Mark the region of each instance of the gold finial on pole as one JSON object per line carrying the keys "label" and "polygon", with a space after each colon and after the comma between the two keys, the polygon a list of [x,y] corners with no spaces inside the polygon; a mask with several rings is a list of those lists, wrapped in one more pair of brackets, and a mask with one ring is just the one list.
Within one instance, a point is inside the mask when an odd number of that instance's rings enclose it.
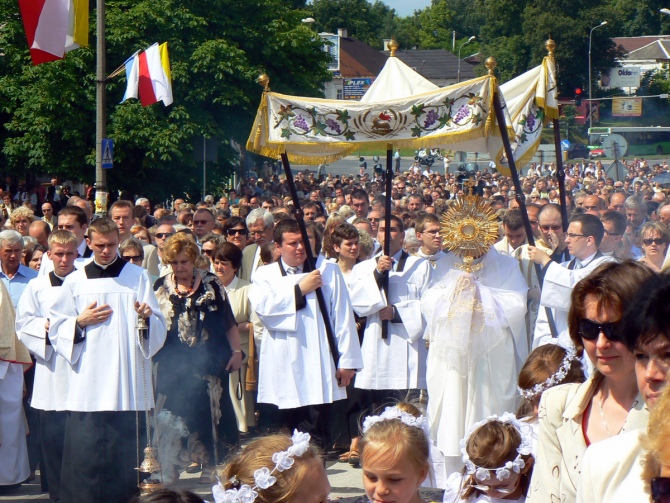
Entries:
{"label": "gold finial on pole", "polygon": [[494,57],[490,57],[485,60],[485,66],[488,70],[488,75],[493,76],[494,75],[494,71],[497,65],[497,61]]}
{"label": "gold finial on pole", "polygon": [[256,82],[264,88],[264,92],[269,92],[270,90],[269,84],[270,80],[269,76],[267,74],[263,73],[257,78]]}
{"label": "gold finial on pole", "polygon": [[399,44],[396,39],[394,35],[393,35],[387,46],[390,52],[390,57],[395,57],[395,54],[398,48],[399,48]]}
{"label": "gold finial on pole", "polygon": [[545,43],[545,47],[548,52],[548,54],[549,58],[553,59],[554,57],[554,52],[556,45],[555,41],[551,38],[551,34],[548,39]]}

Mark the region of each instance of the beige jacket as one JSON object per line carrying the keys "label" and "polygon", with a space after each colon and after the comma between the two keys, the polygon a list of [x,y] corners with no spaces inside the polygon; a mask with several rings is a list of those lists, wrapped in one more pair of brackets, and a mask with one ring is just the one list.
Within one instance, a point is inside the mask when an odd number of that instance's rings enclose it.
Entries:
{"label": "beige jacket", "polygon": [[[539,416],[540,427],[537,453],[527,501],[529,503],[574,503],[576,499],[576,489],[580,478],[582,459],[587,448],[582,429],[583,414],[599,386],[602,376],[592,375],[585,383],[560,385],[552,388],[544,392],[540,401]],[[639,394],[622,429],[623,432],[646,427],[648,411],[642,398]]]}

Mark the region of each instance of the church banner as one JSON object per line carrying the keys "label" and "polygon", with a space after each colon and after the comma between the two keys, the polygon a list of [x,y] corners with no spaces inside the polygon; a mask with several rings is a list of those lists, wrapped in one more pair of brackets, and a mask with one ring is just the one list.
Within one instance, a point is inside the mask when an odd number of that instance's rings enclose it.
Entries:
{"label": "church banner", "polygon": [[[451,86],[404,98],[376,103],[297,97],[265,92],[246,149],[273,158],[286,151],[292,161],[309,164],[332,161],[348,155],[363,146],[385,150],[390,142],[395,147],[419,148],[424,147],[448,148],[454,150],[496,153],[501,144],[492,106],[492,99],[497,83],[494,77],[486,76]],[[499,137],[491,142],[493,136]]]}

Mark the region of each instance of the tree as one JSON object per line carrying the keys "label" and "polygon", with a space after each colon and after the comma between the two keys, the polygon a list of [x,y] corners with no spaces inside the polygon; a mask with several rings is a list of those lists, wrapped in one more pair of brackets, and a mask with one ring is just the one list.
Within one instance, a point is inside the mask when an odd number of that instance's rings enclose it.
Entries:
{"label": "tree", "polygon": [[[107,0],[106,33],[108,73],[137,50],[145,49],[154,42],[169,41],[175,103],[168,108],[158,104],[144,108],[137,102],[120,103],[126,86],[125,76],[109,80],[107,87],[108,136],[115,140],[115,168],[108,173],[109,188],[123,188],[155,198],[190,191],[201,184],[200,173],[192,157],[193,140],[205,136],[218,138],[223,143],[222,158],[212,175],[221,177],[229,170],[231,151],[227,146],[229,139],[245,144],[261,97],[261,88],[254,82],[261,70],[267,72],[274,90],[290,94],[321,96],[322,83],[331,76],[326,68],[327,56],[322,50],[322,42],[310,28],[300,21],[307,13],[292,8],[294,3],[287,0],[264,0],[253,5],[253,15],[249,15],[250,4],[226,0],[195,3],[182,0]],[[0,15],[6,22],[0,30],[0,45],[6,54],[0,60],[0,118],[5,127],[0,132],[4,165],[18,173],[27,168],[89,181],[94,179],[95,73],[94,36],[91,47],[69,52],[64,60],[34,67],[30,65],[22,23],[15,0],[0,0]]]}
{"label": "tree", "polygon": [[316,29],[321,32],[337,33],[338,29],[343,28],[347,29],[348,34],[374,47],[381,47],[384,29],[392,26],[395,15],[395,11],[379,0],[376,0],[373,5],[366,0],[314,0],[311,5]]}

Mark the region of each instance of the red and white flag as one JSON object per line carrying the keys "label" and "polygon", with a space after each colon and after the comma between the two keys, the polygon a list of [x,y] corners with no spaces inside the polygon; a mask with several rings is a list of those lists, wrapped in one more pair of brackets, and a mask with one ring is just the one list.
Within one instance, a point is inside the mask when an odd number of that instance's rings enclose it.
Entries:
{"label": "red and white flag", "polygon": [[167,42],[160,45],[156,43],[142,53],[135,54],[125,62],[127,82],[127,88],[122,102],[130,98],[139,98],[143,106],[149,106],[161,100],[166,107],[173,102],[170,65],[167,46]]}
{"label": "red and white flag", "polygon": [[19,5],[25,29],[32,60],[34,65],[46,62],[62,59],[66,52],[88,44],[89,0],[19,0]]}

